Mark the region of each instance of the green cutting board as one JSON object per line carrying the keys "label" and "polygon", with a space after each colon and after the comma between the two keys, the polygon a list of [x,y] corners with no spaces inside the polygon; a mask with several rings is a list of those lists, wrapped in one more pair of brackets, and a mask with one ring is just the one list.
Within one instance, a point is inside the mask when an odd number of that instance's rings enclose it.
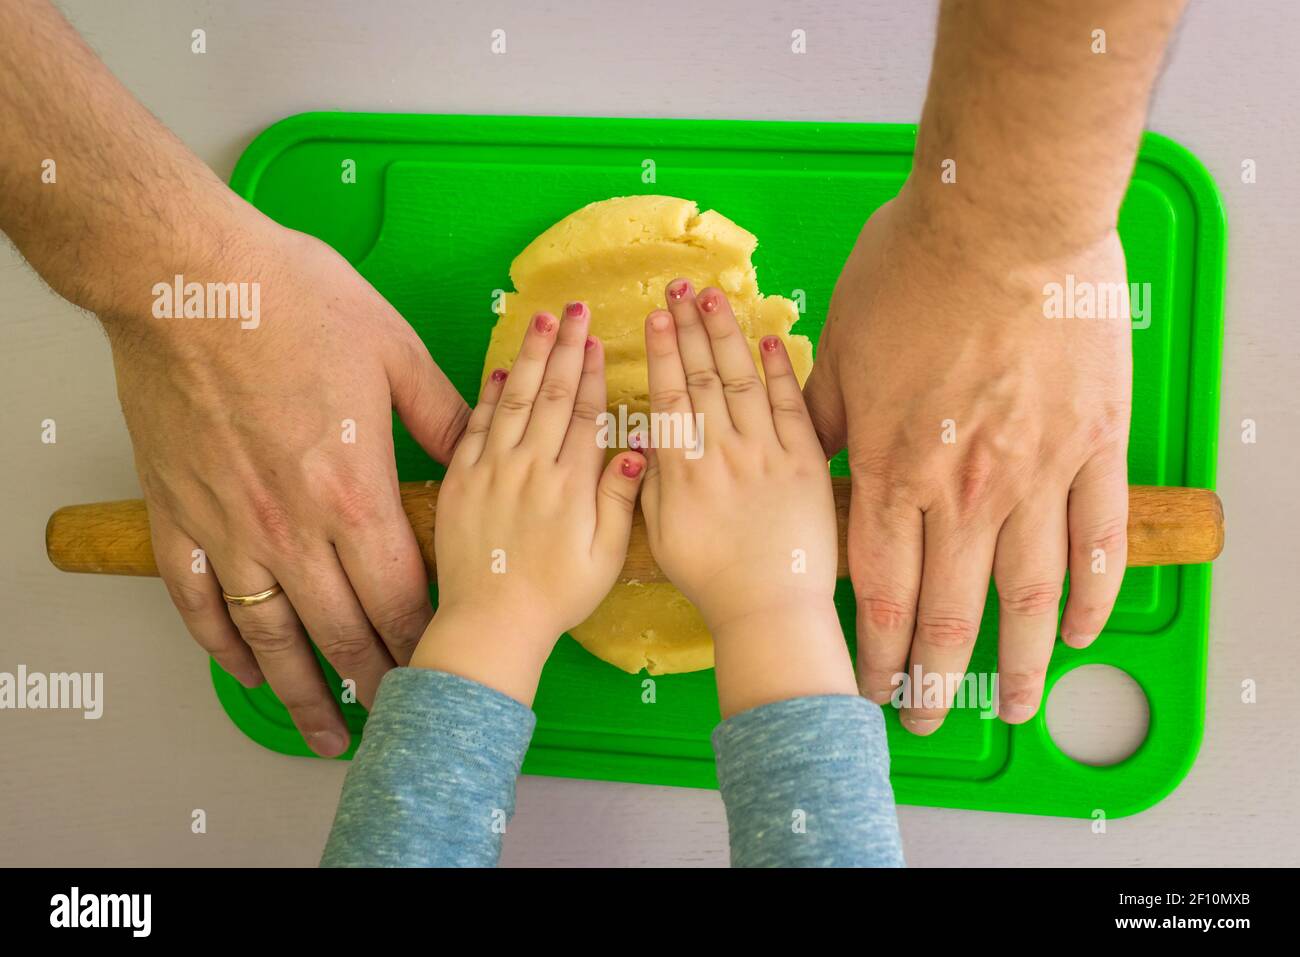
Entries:
{"label": "green cutting board", "polygon": [[[420,333],[438,364],[472,403],[491,329],[495,291],[510,289],[508,265],[527,242],[563,216],[593,201],[640,192],[681,196],[724,214],[760,237],[755,262],[762,292],[793,297],[802,289],[807,309],[794,330],[817,341],[837,275],[866,216],[898,191],[911,166],[916,127],[906,125],[349,114],[316,113],[291,117],[267,129],[245,151],[232,176],[232,187],[274,220],[327,241],[357,268]],[[892,708],[886,708],[894,787],[901,803],[1085,817],[1117,817],[1144,809],[1174,789],[1195,759],[1203,728],[1210,567],[1130,568],[1108,629],[1088,650],[1056,645],[1047,687],[1078,666],[1100,662],[1124,670],[1145,690],[1150,706],[1149,734],[1137,752],[1116,766],[1090,768],[1065,756],[1049,738],[1043,712],[1017,728],[959,709],[927,739],[904,733]],[[1191,154],[1168,139],[1147,134],[1119,222],[1131,280],[1153,284],[1150,325],[1135,330],[1130,480],[1138,484],[1214,487],[1224,272],[1224,220],[1214,182]],[[655,677],[629,675],[595,658],[565,635],[545,668],[536,701],[537,729],[524,766],[525,773],[716,788],[710,733],[719,719],[712,672]],[[266,685],[249,692],[212,663],[219,700],[240,729],[264,746],[286,754],[310,755],[279,701]],[[395,424],[398,471],[402,480],[441,478],[442,470]],[[992,592],[970,670],[989,673],[996,668],[996,596]],[[850,584],[841,581],[837,599],[846,636],[854,635],[854,606]],[[355,740],[365,724],[363,708],[343,706]],[[354,162],[355,183],[343,173]]]}

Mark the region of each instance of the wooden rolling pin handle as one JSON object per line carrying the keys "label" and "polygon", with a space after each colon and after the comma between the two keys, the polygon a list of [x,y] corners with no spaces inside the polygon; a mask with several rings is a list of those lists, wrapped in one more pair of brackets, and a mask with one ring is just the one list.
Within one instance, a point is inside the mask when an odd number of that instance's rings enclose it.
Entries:
{"label": "wooden rolling pin handle", "polygon": [[[140,576],[158,576],[152,551],[147,514],[142,500],[130,500],[71,506],[56,510],[46,526],[46,551],[52,563],[63,571]],[[1128,531],[1128,566],[1193,564],[1211,561],[1220,554],[1224,536],[1223,511],[1217,495],[1209,490],[1173,487],[1131,486]],[[402,503],[414,530],[431,580],[435,573],[433,533],[438,497],[438,482],[402,482]],[[637,511],[621,579],[646,582],[665,580],[651,555],[642,514]],[[848,576],[846,536],[851,481],[836,477],[833,482],[839,529],[839,576]]]}

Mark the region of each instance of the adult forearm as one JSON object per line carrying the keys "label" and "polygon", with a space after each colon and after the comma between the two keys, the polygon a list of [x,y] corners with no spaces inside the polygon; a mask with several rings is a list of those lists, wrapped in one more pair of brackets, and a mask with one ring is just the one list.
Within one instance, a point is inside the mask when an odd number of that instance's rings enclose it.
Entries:
{"label": "adult forearm", "polygon": [[1074,251],[1113,230],[1134,161],[1150,96],[1170,36],[1186,0],[1035,0],[943,0],[931,78],[909,191],[924,210],[959,214],[982,235],[993,239],[1011,234],[1046,255]]}
{"label": "adult forearm", "polygon": [[147,316],[150,288],[175,266],[207,261],[229,237],[225,222],[246,208],[221,181],[119,83],[48,0],[0,0],[0,227],[53,289],[77,304],[105,316],[133,313]]}

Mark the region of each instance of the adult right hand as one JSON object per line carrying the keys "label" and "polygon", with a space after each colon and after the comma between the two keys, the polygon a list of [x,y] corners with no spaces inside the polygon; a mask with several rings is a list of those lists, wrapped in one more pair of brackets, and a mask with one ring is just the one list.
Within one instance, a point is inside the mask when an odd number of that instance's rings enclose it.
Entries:
{"label": "adult right hand", "polygon": [[[268,679],[311,748],[322,756],[337,756],[349,746],[348,730],[311,649],[308,634],[343,678],[354,680],[358,700],[369,705],[384,672],[407,661],[432,614],[422,557],[400,501],[392,435],[391,411],[395,408],[413,436],[436,460],[447,462],[467,421],[468,408],[409,325],[341,256],[315,238],[279,227],[249,209],[202,260],[187,264],[184,281],[258,284],[260,318],[156,318],[148,302],[148,288],[131,289],[127,307],[104,317],[161,575],[193,638],[246,687]],[[228,605],[221,594],[248,596],[279,584],[284,592],[248,608]],[[171,269],[155,281],[172,284]]]}

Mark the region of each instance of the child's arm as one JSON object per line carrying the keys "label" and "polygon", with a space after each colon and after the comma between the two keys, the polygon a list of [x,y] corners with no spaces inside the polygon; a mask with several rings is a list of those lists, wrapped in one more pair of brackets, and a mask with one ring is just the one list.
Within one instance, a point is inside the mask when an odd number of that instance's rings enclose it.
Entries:
{"label": "child's arm", "polygon": [[559,635],[588,616],[614,583],[625,556],[633,509],[645,461],[638,452],[622,452],[604,468],[596,419],[606,403],[603,347],[587,335],[590,315],[584,304],[567,306],[563,321],[542,313],[531,324],[508,380],[502,371],[490,376],[441,487],[435,535],[440,607],[406,668],[385,677],[347,781],[322,863],[326,865],[494,865],[505,826],[513,812],[515,781],[536,720],[530,708],[542,667]]}
{"label": "child's arm", "polygon": [[883,719],[879,707],[860,698],[833,602],[837,553],[836,518],[825,460],[784,347],[777,337],[764,338],[760,348],[766,388],[724,295],[714,288],[697,295],[682,279],[667,287],[668,309],[648,316],[646,334],[652,411],[690,416],[703,422],[700,449],[653,448],[642,500],[652,549],[662,570],[697,606],[714,636],[719,701],[724,721],[713,734],[721,793],[727,809],[734,865],[901,865],[902,859],[891,787]]}

